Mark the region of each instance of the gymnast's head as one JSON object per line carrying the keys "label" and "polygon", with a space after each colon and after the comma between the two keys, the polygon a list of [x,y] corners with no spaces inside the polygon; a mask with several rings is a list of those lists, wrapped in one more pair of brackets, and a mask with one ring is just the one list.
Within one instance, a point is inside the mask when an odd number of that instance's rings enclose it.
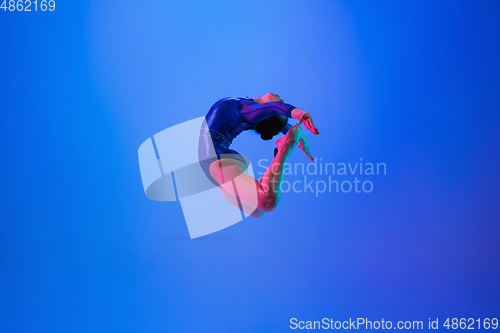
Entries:
{"label": "gymnast's head", "polygon": [[[287,118],[283,116],[279,115],[275,115],[264,119],[260,121],[256,124],[255,131],[260,134],[263,140],[270,140],[282,130],[287,123]],[[271,92],[270,92],[262,96],[253,98],[259,103],[277,102],[275,101],[283,102],[279,95]]]}
{"label": "gymnast's head", "polygon": [[279,134],[282,129],[284,128],[288,121],[287,117],[279,115],[275,115],[264,119],[256,123],[255,131],[260,134],[261,138],[264,140],[268,140],[272,139],[275,135]]}
{"label": "gymnast's head", "polygon": [[261,103],[273,102],[277,101],[281,102],[285,101],[279,96],[280,95],[270,92],[258,98],[258,102]]}

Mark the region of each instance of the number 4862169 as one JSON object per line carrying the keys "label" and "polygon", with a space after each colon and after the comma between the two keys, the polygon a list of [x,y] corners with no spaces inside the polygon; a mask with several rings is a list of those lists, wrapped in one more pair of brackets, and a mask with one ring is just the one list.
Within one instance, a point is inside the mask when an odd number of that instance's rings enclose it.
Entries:
{"label": "number 4862169", "polygon": [[39,3],[38,0],[33,1],[27,0],[4,0],[1,4],[0,9],[12,11],[47,11],[47,10],[51,11],[55,11],[55,0],[41,0]]}

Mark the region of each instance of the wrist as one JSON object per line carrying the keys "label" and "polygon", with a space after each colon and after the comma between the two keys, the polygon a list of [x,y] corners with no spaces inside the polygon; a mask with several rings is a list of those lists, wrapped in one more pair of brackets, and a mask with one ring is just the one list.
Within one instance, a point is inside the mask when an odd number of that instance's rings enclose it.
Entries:
{"label": "wrist", "polygon": [[307,114],[309,113],[305,111],[297,108],[296,108],[292,110],[291,113],[292,118],[295,119],[299,120],[304,116],[302,115]]}

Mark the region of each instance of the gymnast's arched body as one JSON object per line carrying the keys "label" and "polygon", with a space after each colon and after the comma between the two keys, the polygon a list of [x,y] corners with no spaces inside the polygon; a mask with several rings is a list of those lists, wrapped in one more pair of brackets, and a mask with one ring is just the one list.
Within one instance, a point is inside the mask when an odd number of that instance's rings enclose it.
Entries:
{"label": "gymnast's arched body", "polygon": [[[309,150],[308,142],[300,127],[301,123],[315,135],[319,134],[309,113],[284,102],[279,96],[273,93],[269,93],[263,96],[251,98],[224,98],[216,102],[211,108],[206,116],[200,133],[199,150],[199,159],[201,167],[207,176],[219,189],[226,199],[241,210],[255,217],[260,217],[266,212],[271,212],[279,204],[284,165],[297,145],[302,149],[309,158],[313,159]],[[245,130],[254,130],[261,134],[261,139],[268,140],[280,132],[286,135],[278,140],[274,158],[260,180],[257,180],[245,172],[247,166],[245,158],[229,147],[235,137]],[[287,118],[299,119],[298,124],[294,126],[288,125]]]}

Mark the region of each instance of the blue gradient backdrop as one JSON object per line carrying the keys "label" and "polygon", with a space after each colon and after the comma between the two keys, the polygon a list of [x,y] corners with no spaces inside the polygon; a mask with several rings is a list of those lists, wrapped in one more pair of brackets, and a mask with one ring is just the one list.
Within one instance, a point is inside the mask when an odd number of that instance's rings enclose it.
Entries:
{"label": "blue gradient backdrop", "polygon": [[[198,1],[56,1],[56,12],[0,12],[0,97],[2,149],[1,179],[0,282],[0,332],[279,332],[289,330],[290,317],[305,320],[364,318],[375,320],[423,320],[452,317],[500,317],[499,135],[500,131],[500,3],[496,1]],[[287,102],[311,112],[321,134],[310,139],[312,154],[326,163],[386,162],[388,174],[370,177],[375,189],[370,193],[285,193],[278,209],[260,219],[247,219],[206,239],[190,240],[179,203],[151,202],[143,193],[136,150],[145,139],[166,128],[205,114],[214,101],[226,96],[255,96],[277,91]],[[272,157],[273,144],[247,132],[236,140],[234,148],[256,160]],[[297,150],[290,162],[308,162]]]}

